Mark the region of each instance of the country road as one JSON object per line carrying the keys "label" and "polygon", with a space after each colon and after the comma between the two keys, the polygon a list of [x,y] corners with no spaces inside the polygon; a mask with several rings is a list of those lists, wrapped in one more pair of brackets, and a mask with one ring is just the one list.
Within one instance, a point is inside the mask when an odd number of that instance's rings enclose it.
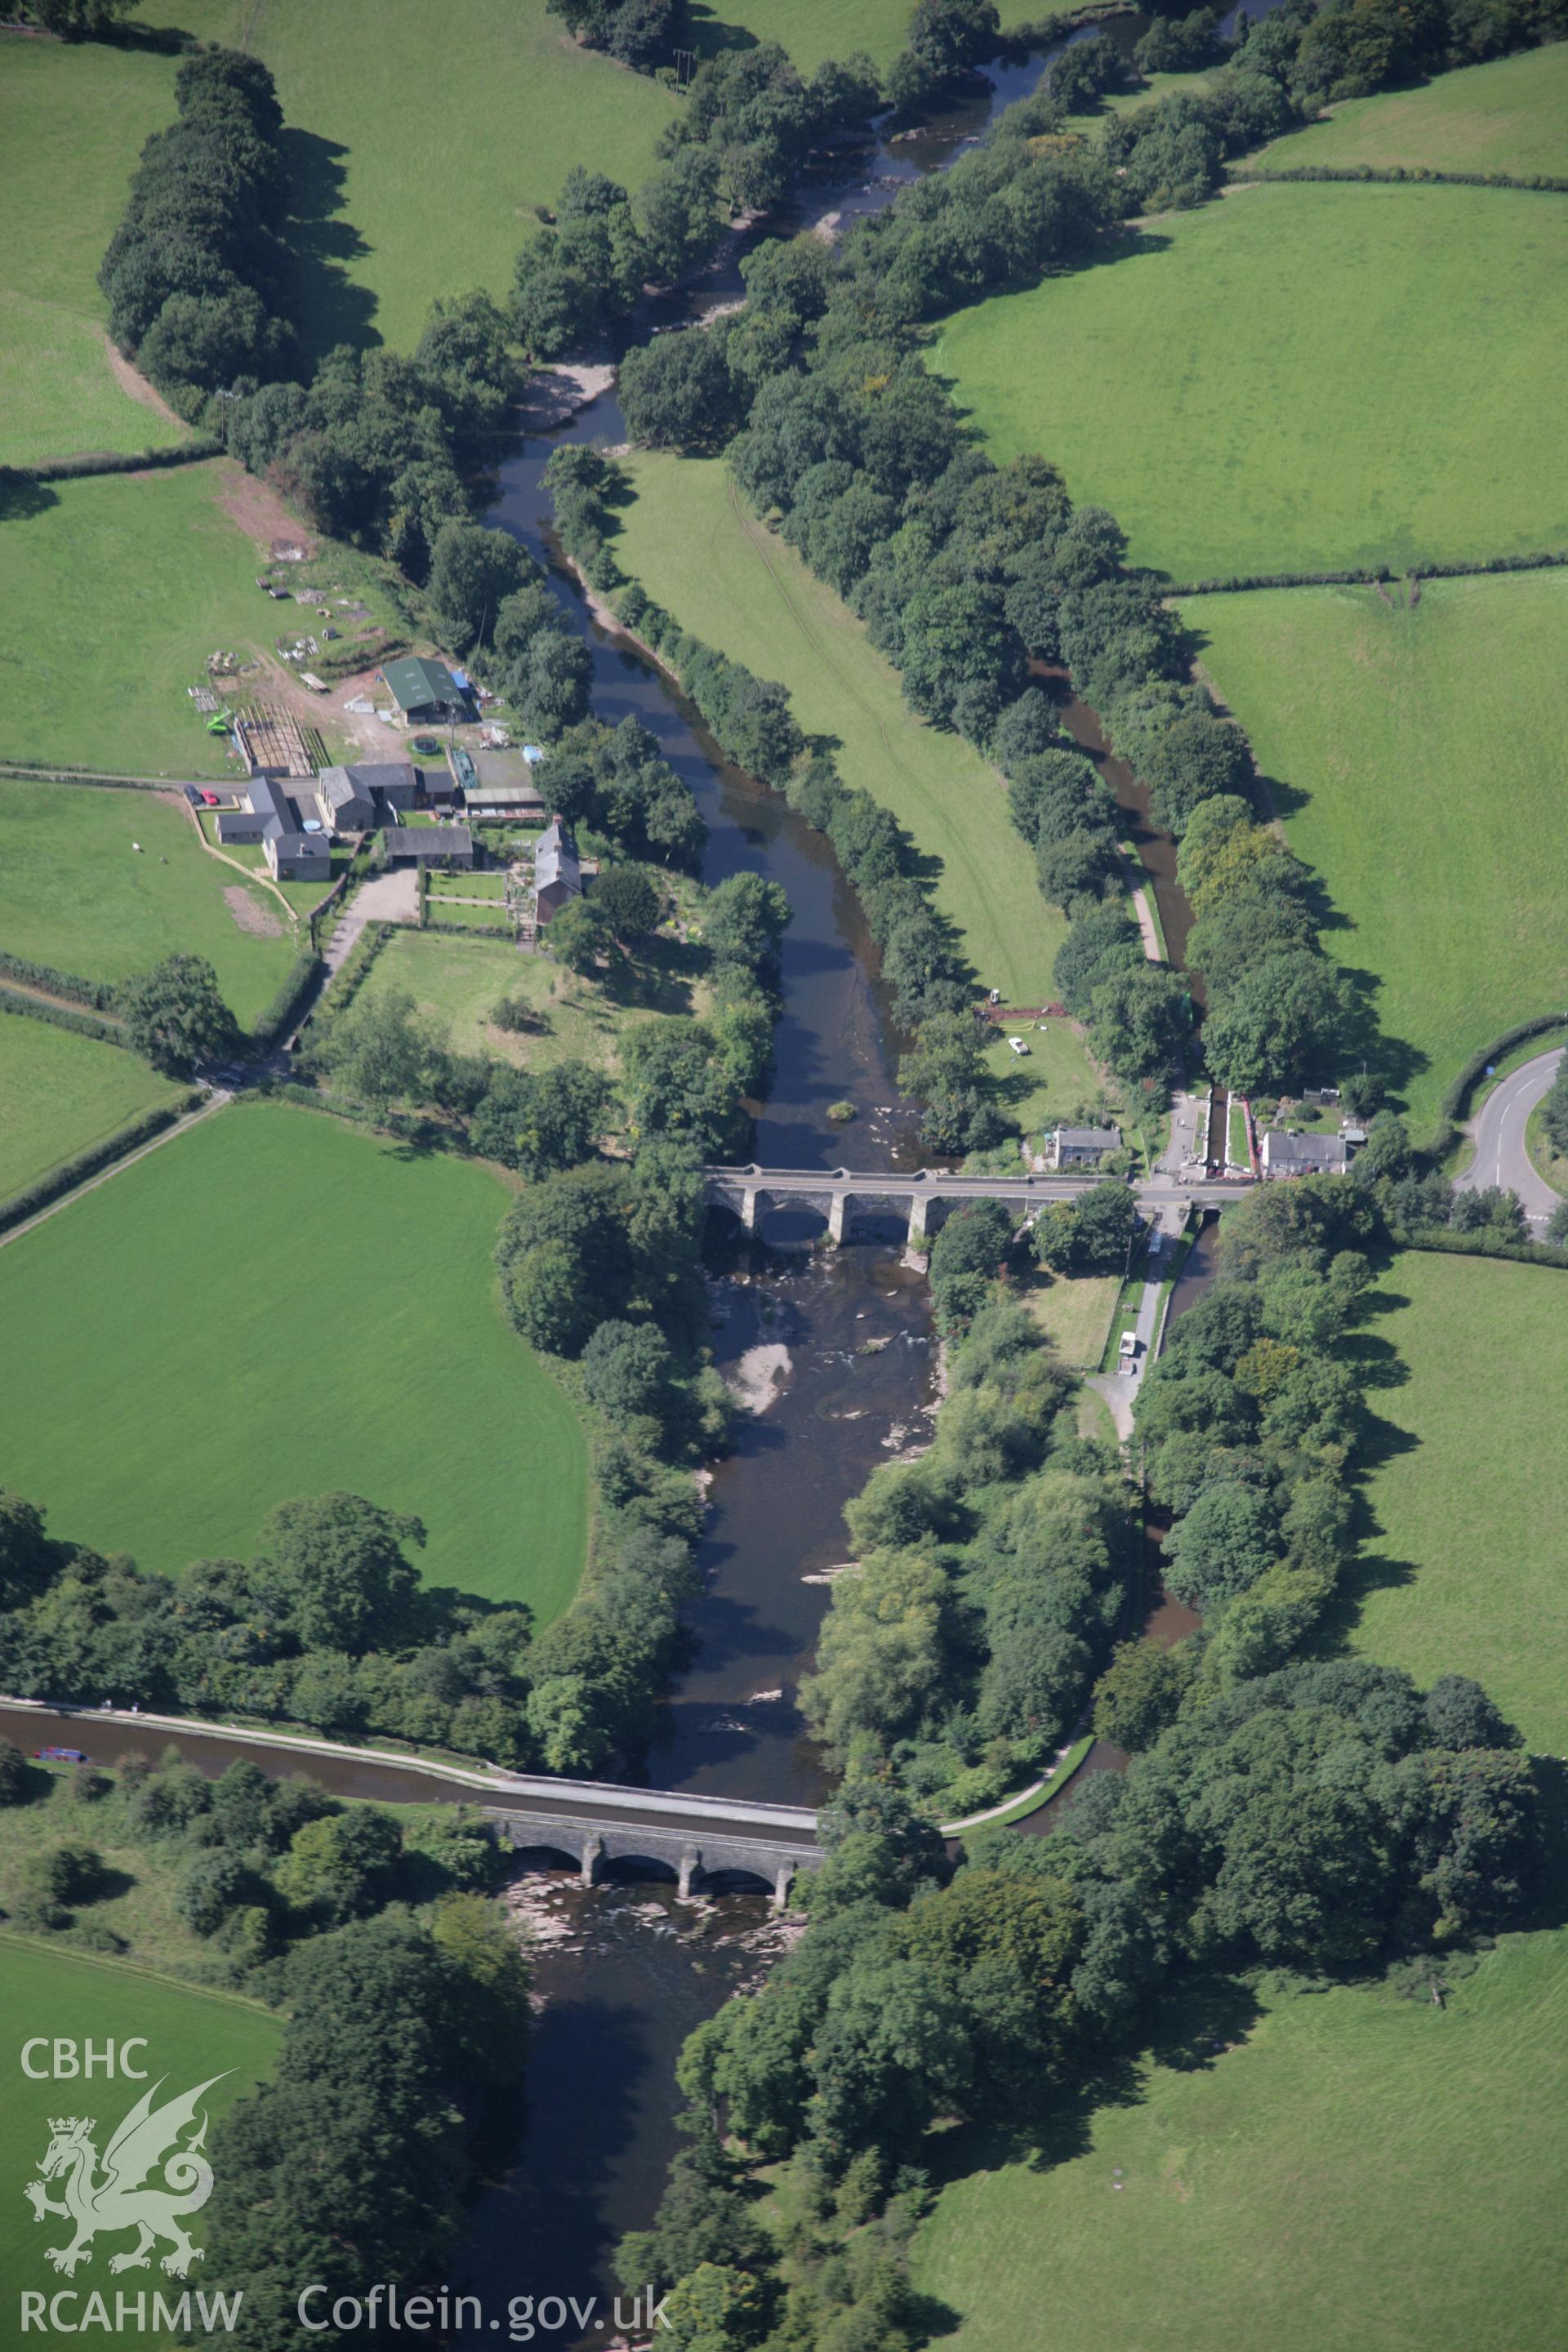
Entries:
{"label": "country road", "polygon": [[1531,1223],[1543,1223],[1563,1202],[1563,1198],[1545,1181],[1530,1159],[1525,1141],[1527,1119],[1553,1082],[1565,1049],[1559,1046],[1533,1057],[1498,1083],[1467,1128],[1475,1143],[1475,1156],[1469,1168],[1456,1181],[1458,1189],[1475,1190],[1496,1185],[1516,1192]]}

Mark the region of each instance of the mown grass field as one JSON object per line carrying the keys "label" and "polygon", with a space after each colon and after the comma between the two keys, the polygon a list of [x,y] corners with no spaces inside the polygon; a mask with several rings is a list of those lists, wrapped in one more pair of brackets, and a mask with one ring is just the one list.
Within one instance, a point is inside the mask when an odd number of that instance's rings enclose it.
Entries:
{"label": "mown grass field", "polygon": [[181,1089],[155,1074],[141,1057],[120,1047],[0,1009],[0,1201],[19,1191],[71,1157],[92,1147],[142,1114],[173,1099]]}
{"label": "mown grass field", "polygon": [[[203,849],[181,808],[158,794],[138,790],[0,780],[0,937],[10,952],[95,980],[121,982],[178,949],[210,960],[226,999],[242,1024],[251,1023],[276,992],[300,950],[277,900]],[[242,928],[236,907],[252,928]]]}
{"label": "mown grass field", "polygon": [[1111,1318],[1121,1293],[1121,1278],[1114,1274],[1077,1276],[1037,1276],[1023,1297],[1028,1311],[1048,1338],[1064,1364],[1079,1370],[1097,1371],[1100,1367]]}
{"label": "mown grass field", "polygon": [[221,740],[206,735],[185,690],[203,677],[207,656],[220,647],[247,656],[269,642],[279,609],[258,594],[254,547],[218,504],[231,470],[219,460],[142,476],[107,476],[19,488],[0,499],[9,625],[0,644],[0,740],[10,760],[199,779],[238,773]]}
{"label": "mown grass field", "polygon": [[831,590],[813,578],[795,551],[746,512],[723,463],[640,453],[628,461],[637,500],[622,512],[616,550],[626,570],[687,628],[762,676],[787,685],[802,728],[837,740],[842,775],[893,812],[922,853],[941,864],[935,903],[960,932],[982,985],[999,987],[1006,1003],[1030,1006],[1050,999],[1052,961],[1065,932],[1064,919],[1041,898],[1029,858],[1012,825],[998,776],[961,738],[928,728],[908,709],[895,671],[871,646],[861,625]]}
{"label": "mown grass field", "polygon": [[1427,1060],[1405,1090],[1417,1139],[1431,1130],[1443,1092],[1468,1057],[1518,1020],[1568,1003],[1568,843],[1561,819],[1568,772],[1557,686],[1568,659],[1568,574],[1554,572],[1425,583],[1414,611],[1370,588],[1280,591],[1192,600],[1184,614],[1207,642],[1201,659],[1219,691],[1248,730],[1263,772],[1279,782],[1289,842],[1321,876],[1331,903],[1351,928],[1326,931],[1324,945],[1346,965],[1377,975],[1376,1013],[1384,1035],[1413,1045]]}
{"label": "mown grass field", "polygon": [[654,144],[679,101],[658,83],[577,47],[539,0],[468,0],[454,14],[412,0],[339,0],[332,6],[303,8],[272,0],[181,0],[177,21],[204,40],[242,44],[274,72],[288,129],[300,266],[294,299],[308,350],[316,354],[341,341],[380,341],[406,350],[417,341],[433,299],[479,287],[504,299],[519,247],[538,225],[534,207],[553,205],[568,168],[580,162],[634,187],[655,168]]}
{"label": "mown grass field", "polygon": [[1273,142],[1249,161],[1263,171],[1363,165],[1552,176],[1568,175],[1568,43],[1561,42],[1438,76],[1424,86],[1339,103],[1328,119]]}
{"label": "mown grass field", "polygon": [[1076,499],[1107,505],[1129,532],[1131,559],[1178,580],[1478,558],[1568,546],[1568,446],[1558,428],[1560,354],[1568,329],[1568,197],[1451,187],[1318,184],[1249,188],[1190,213],[1165,217],[1127,242],[1121,257],[963,311],[942,331],[933,356],[999,459],[1038,449],[1061,467]]}
{"label": "mown grass field", "polygon": [[1367,1327],[1378,1352],[1392,1348],[1406,1376],[1399,1385],[1372,1391],[1371,1473],[1364,1491],[1374,1526],[1364,1543],[1348,1632],[1356,1651],[1405,1668],[1425,1683],[1445,1671],[1467,1672],[1483,1684],[1538,1751],[1568,1751],[1568,1582],[1561,1533],[1568,1517],[1568,1458],[1562,1442],[1563,1399],[1568,1391],[1568,1279],[1552,1267],[1409,1252],[1397,1257],[1380,1287],[1388,1310]]}
{"label": "mown grass field", "polygon": [[0,1318],[8,1335],[0,1381],[7,1482],[48,1509],[55,1532],[173,1572],[198,1556],[247,1556],[266,1512],[287,1497],[343,1488],[426,1520],[430,1542],[419,1559],[426,1581],[531,1605],[544,1622],[569,1601],[583,1567],[587,1507],[585,1441],[568,1399],[503,1321],[490,1255],[508,1195],[493,1172],[478,1163],[414,1153],[310,1112],[256,1103],[223,1111],[0,1251]]}
{"label": "mown grass field", "polygon": [[1176,2021],[1197,2035],[1185,2065],[1144,2064],[1119,2098],[1063,2121],[1057,2146],[1037,2163],[994,2161],[954,2140],[952,2163],[970,2155],[978,2167],[945,2188],[913,2248],[916,2284],[954,2309],[960,2324],[940,2339],[954,2352],[1016,2352],[1021,2345],[1070,2344],[1076,2352],[1211,2352],[1215,2344],[1271,2352],[1550,2352],[1560,2337],[1561,2100],[1568,2085],[1568,1933],[1509,1936],[1452,1992],[1445,2009],[1361,1987],[1269,1999],[1249,2032],[1198,2011]]}
{"label": "mown grass field", "polygon": [[179,438],[180,429],[121,390],[112,372],[100,332],[106,310],[95,275],[124,204],[127,184],[143,140],[173,115],[174,58],[94,43],[68,45],[0,36],[0,214],[7,226],[0,250],[0,463],[24,463],[89,450],[140,450]]}
{"label": "mown grass field", "polygon": [[[193,1988],[117,1961],[69,1953],[52,1942],[0,1934],[0,1995],[15,2051],[36,2035],[103,2044],[144,2036],[148,2046],[132,2062],[147,2069],[153,2084],[166,2075],[165,2099],[221,2074],[204,2104],[214,2122],[270,2074],[279,2046],[280,2021],[258,2004]],[[80,2300],[62,2306],[64,2315],[78,2319],[94,2285],[113,2315],[115,2288],[135,2294],[159,2290],[172,2302],[184,2290],[157,2267],[110,2280],[107,2257],[132,2249],[134,2238],[120,2234],[100,2241],[90,2265],[69,2284],[47,2263],[45,2250],[69,2242],[69,2222],[53,2215],[39,2225],[20,2192],[49,2145],[51,2116],[86,2112],[98,2118],[100,2157],[110,2135],[150,2084],[96,2076],[91,2082],[28,2078],[14,2056],[0,2140],[12,2194],[0,2204],[0,2255],[10,2294],[29,2291],[49,2296],[72,2283]],[[90,2339],[101,2347],[159,2346],[160,2333],[93,2327]],[[204,2263],[195,2265],[186,2283],[192,2291],[221,2292],[226,2283]],[[195,2244],[202,2245],[206,2231],[199,2214],[190,2227]]]}

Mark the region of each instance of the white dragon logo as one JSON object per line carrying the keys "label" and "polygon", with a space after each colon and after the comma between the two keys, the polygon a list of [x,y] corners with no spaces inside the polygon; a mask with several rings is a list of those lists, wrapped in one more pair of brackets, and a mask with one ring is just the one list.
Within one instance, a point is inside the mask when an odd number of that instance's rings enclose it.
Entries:
{"label": "white dragon logo", "polygon": [[[149,2266],[153,2248],[162,2239],[174,2249],[161,2263],[163,2272],[184,2278],[191,2263],[204,2259],[202,2249],[195,2246],[181,2223],[206,2202],[213,2186],[213,2171],[202,2153],[208,2122],[204,2112],[196,2133],[184,2147],[174,2147],[176,2137],[194,2121],[204,2095],[224,2077],[220,2074],[153,2111],[152,2103],[164,2077],[144,2093],[117,2128],[104,2153],[101,2179],[91,2116],[50,2118],[51,2139],[38,2168],[39,2176],[23,2190],[38,2221],[52,2214],[73,2221],[76,2235],[68,2246],[45,2249],[48,2262],[68,2275],[91,2256],[90,2242],[98,2233],[138,2230],[136,2247],[110,2258],[111,2273]],[[64,2175],[64,2202],[49,2199],[44,2183]],[[164,2187],[142,2187],[144,2178],[161,2163]]]}

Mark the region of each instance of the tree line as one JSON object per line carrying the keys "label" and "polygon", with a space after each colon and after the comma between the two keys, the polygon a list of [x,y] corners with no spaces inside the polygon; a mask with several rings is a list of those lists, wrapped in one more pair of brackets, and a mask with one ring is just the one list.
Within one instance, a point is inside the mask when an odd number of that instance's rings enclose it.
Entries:
{"label": "tree line", "polygon": [[283,120],[271,76],[259,61],[238,51],[213,48],[185,58],[175,76],[176,121],[145,142],[127,205],[99,271],[114,340],[186,418],[195,421],[211,398],[243,374],[279,374],[292,358],[296,340],[286,300],[289,259],[283,232],[288,199],[287,173],[280,137]]}
{"label": "tree line", "polygon": [[[684,2344],[914,2346],[934,2321],[910,2284],[905,2252],[931,2195],[925,2135],[954,2119],[1041,2137],[1086,2078],[1116,2072],[1194,1984],[1278,1968],[1311,1980],[1385,1973],[1394,1989],[1424,1990],[1438,1960],[1530,1918],[1544,1874],[1540,1796],[1517,1734],[1473,1680],[1447,1675],[1424,1691],[1405,1674],[1364,1661],[1303,1661],[1300,1653],[1350,1549],[1343,1474],[1361,1416],[1359,1379],[1341,1346],[1370,1277],[1363,1244],[1380,1233],[1387,1174],[1264,1189],[1224,1219],[1223,1279],[1178,1322],[1136,1408],[1153,1496],[1172,1515],[1166,1577],[1205,1622],[1173,1649],[1127,1642],[1099,1672],[1116,1612],[1100,1605],[1069,1687],[1094,1686],[1095,1731],[1132,1751],[1126,1773],[1095,1775],[1049,1837],[993,1828],[969,1833],[956,1874],[945,1865],[931,1799],[952,1766],[931,1736],[976,1738],[989,1706],[1028,1696],[1059,1731],[1062,1701],[1037,1678],[1047,1659],[1065,1664],[1075,1630],[1058,1596],[1119,1591],[1125,1572],[1103,1530],[1124,1509],[1109,1458],[1055,1425],[1044,1457],[1030,1454],[1063,1384],[996,1273],[1012,1238],[1003,1212],[951,1218],[933,1253],[933,1282],[953,1339],[953,1389],[928,1455],[877,1473],[847,1516],[864,1566],[837,1580],[809,1705],[845,1767],[839,1791],[822,1817],[826,1862],[805,1894],[808,1932],[756,1995],[733,2000],[689,2039],[679,2066],[686,2138],[654,2225],[622,2245],[622,2275],[678,2278],[668,2306]],[[782,2235],[763,2226],[757,2209],[763,2167],[788,2210]],[[977,1798],[986,1784],[974,1773],[944,1790]]]}
{"label": "tree line", "polygon": [[[1125,192],[1099,152],[1058,138],[1061,111],[1048,90],[1007,111],[983,145],[854,229],[836,255],[813,236],[763,246],[745,259],[746,306],[710,331],[666,337],[626,357],[621,391],[629,427],[642,440],[725,445],[739,487],[864,621],[921,716],[969,736],[1007,775],[1013,817],[1035,855],[1042,889],[1072,918],[1055,979],[1101,1060],[1139,1092],[1157,1094],[1182,1067],[1191,1022],[1182,982],[1146,957],[1123,900],[1115,806],[1091,760],[1062,734],[1053,698],[1029,682],[1030,667],[1066,668],[1147,782],[1156,818],[1180,837],[1205,802],[1249,796],[1253,764],[1246,738],[1191,680],[1191,643],[1151,582],[1125,571],[1123,534],[1101,509],[1074,509],[1057,470],[1035,455],[998,467],[979,448],[919,350],[921,321],[956,302],[1083,257],[1121,212]],[[1319,946],[1308,892],[1250,895],[1247,955],[1236,954],[1242,917],[1209,926],[1212,1066],[1226,1083],[1289,1087],[1333,1067],[1354,1013]],[[1256,105],[1289,110],[1282,84],[1232,68],[1260,89]],[[947,1127],[961,1147],[981,1142],[984,1123]]]}
{"label": "tree line", "polygon": [[501,2116],[521,2081],[530,2035],[529,1966],[492,1896],[505,1868],[490,1829],[457,1806],[399,1817],[373,1804],[339,1802],[310,1780],[276,1780],[243,1759],[211,1781],[171,1748],[159,1764],[131,1757],[111,1775],[84,1764],[44,1792],[16,1750],[0,1743],[0,1805],[66,1809],[63,1837],[32,1850],[11,1921],[79,1948],[119,1956],[126,1942],[91,1912],[114,1884],[96,1841],[144,1851],[150,1876],[170,1879],[174,1911],[201,1944],[195,1978],[283,2011],[285,2021],[274,2075],[215,2126],[206,2269],[238,2305],[230,2341],[263,2352],[297,2340],[296,2296],[307,2282],[325,2282],[330,2302],[389,2279],[440,2278],[460,2246],[476,2136]]}
{"label": "tree line", "polygon": [[523,381],[505,316],[480,292],[437,301],[413,355],[341,345],[325,354],[308,383],[299,380],[300,343],[289,314],[288,176],[281,140],[283,119],[271,72],[255,57],[215,47],[189,56],[175,76],[176,122],[146,141],[125,209],[100,270],[114,339],[186,418],[212,430],[247,470],[268,478],[324,532],[385,553],[414,579],[425,578],[442,524],[472,514],[469,478],[508,425]]}

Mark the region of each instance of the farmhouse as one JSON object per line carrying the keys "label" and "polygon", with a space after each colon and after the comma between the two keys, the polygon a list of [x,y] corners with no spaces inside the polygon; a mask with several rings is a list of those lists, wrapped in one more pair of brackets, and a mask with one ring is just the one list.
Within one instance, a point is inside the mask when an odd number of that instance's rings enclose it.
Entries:
{"label": "farmhouse", "polygon": [[534,877],[538,924],[546,925],[568,902],[582,897],[583,887],[579,856],[574,835],[558,815],[554,815],[541,837],[534,855]]}
{"label": "farmhouse", "polygon": [[417,826],[388,826],[384,837],[388,863],[395,866],[470,868],[474,861],[472,836],[468,827],[461,824],[445,824]]}
{"label": "farmhouse", "polygon": [[381,673],[382,679],[405,723],[423,724],[449,719],[466,722],[474,716],[465,693],[445,664],[425,657],[412,656],[388,664]]}
{"label": "farmhouse", "polygon": [[261,845],[270,869],[279,879],[329,880],[331,868],[330,838],[318,819],[302,815],[299,803],[287,793],[278,780],[253,772],[246,789],[248,806],[238,811],[219,813],[216,823],[219,845]]}
{"label": "farmhouse", "polygon": [[1112,1125],[1105,1127],[1058,1127],[1051,1131],[1047,1140],[1047,1160],[1048,1167],[1058,1170],[1098,1167],[1101,1160],[1121,1148],[1121,1139],[1119,1127]]}
{"label": "farmhouse", "polygon": [[1307,1174],[1343,1172],[1351,1156],[1351,1142],[1345,1135],[1294,1134],[1273,1129],[1264,1132],[1261,1147],[1261,1167],[1265,1177],[1282,1178]]}
{"label": "farmhouse", "polygon": [[416,795],[419,772],[408,761],[328,767],[316,776],[315,798],[323,824],[335,834],[362,833],[395,820],[396,814],[412,808]]}

